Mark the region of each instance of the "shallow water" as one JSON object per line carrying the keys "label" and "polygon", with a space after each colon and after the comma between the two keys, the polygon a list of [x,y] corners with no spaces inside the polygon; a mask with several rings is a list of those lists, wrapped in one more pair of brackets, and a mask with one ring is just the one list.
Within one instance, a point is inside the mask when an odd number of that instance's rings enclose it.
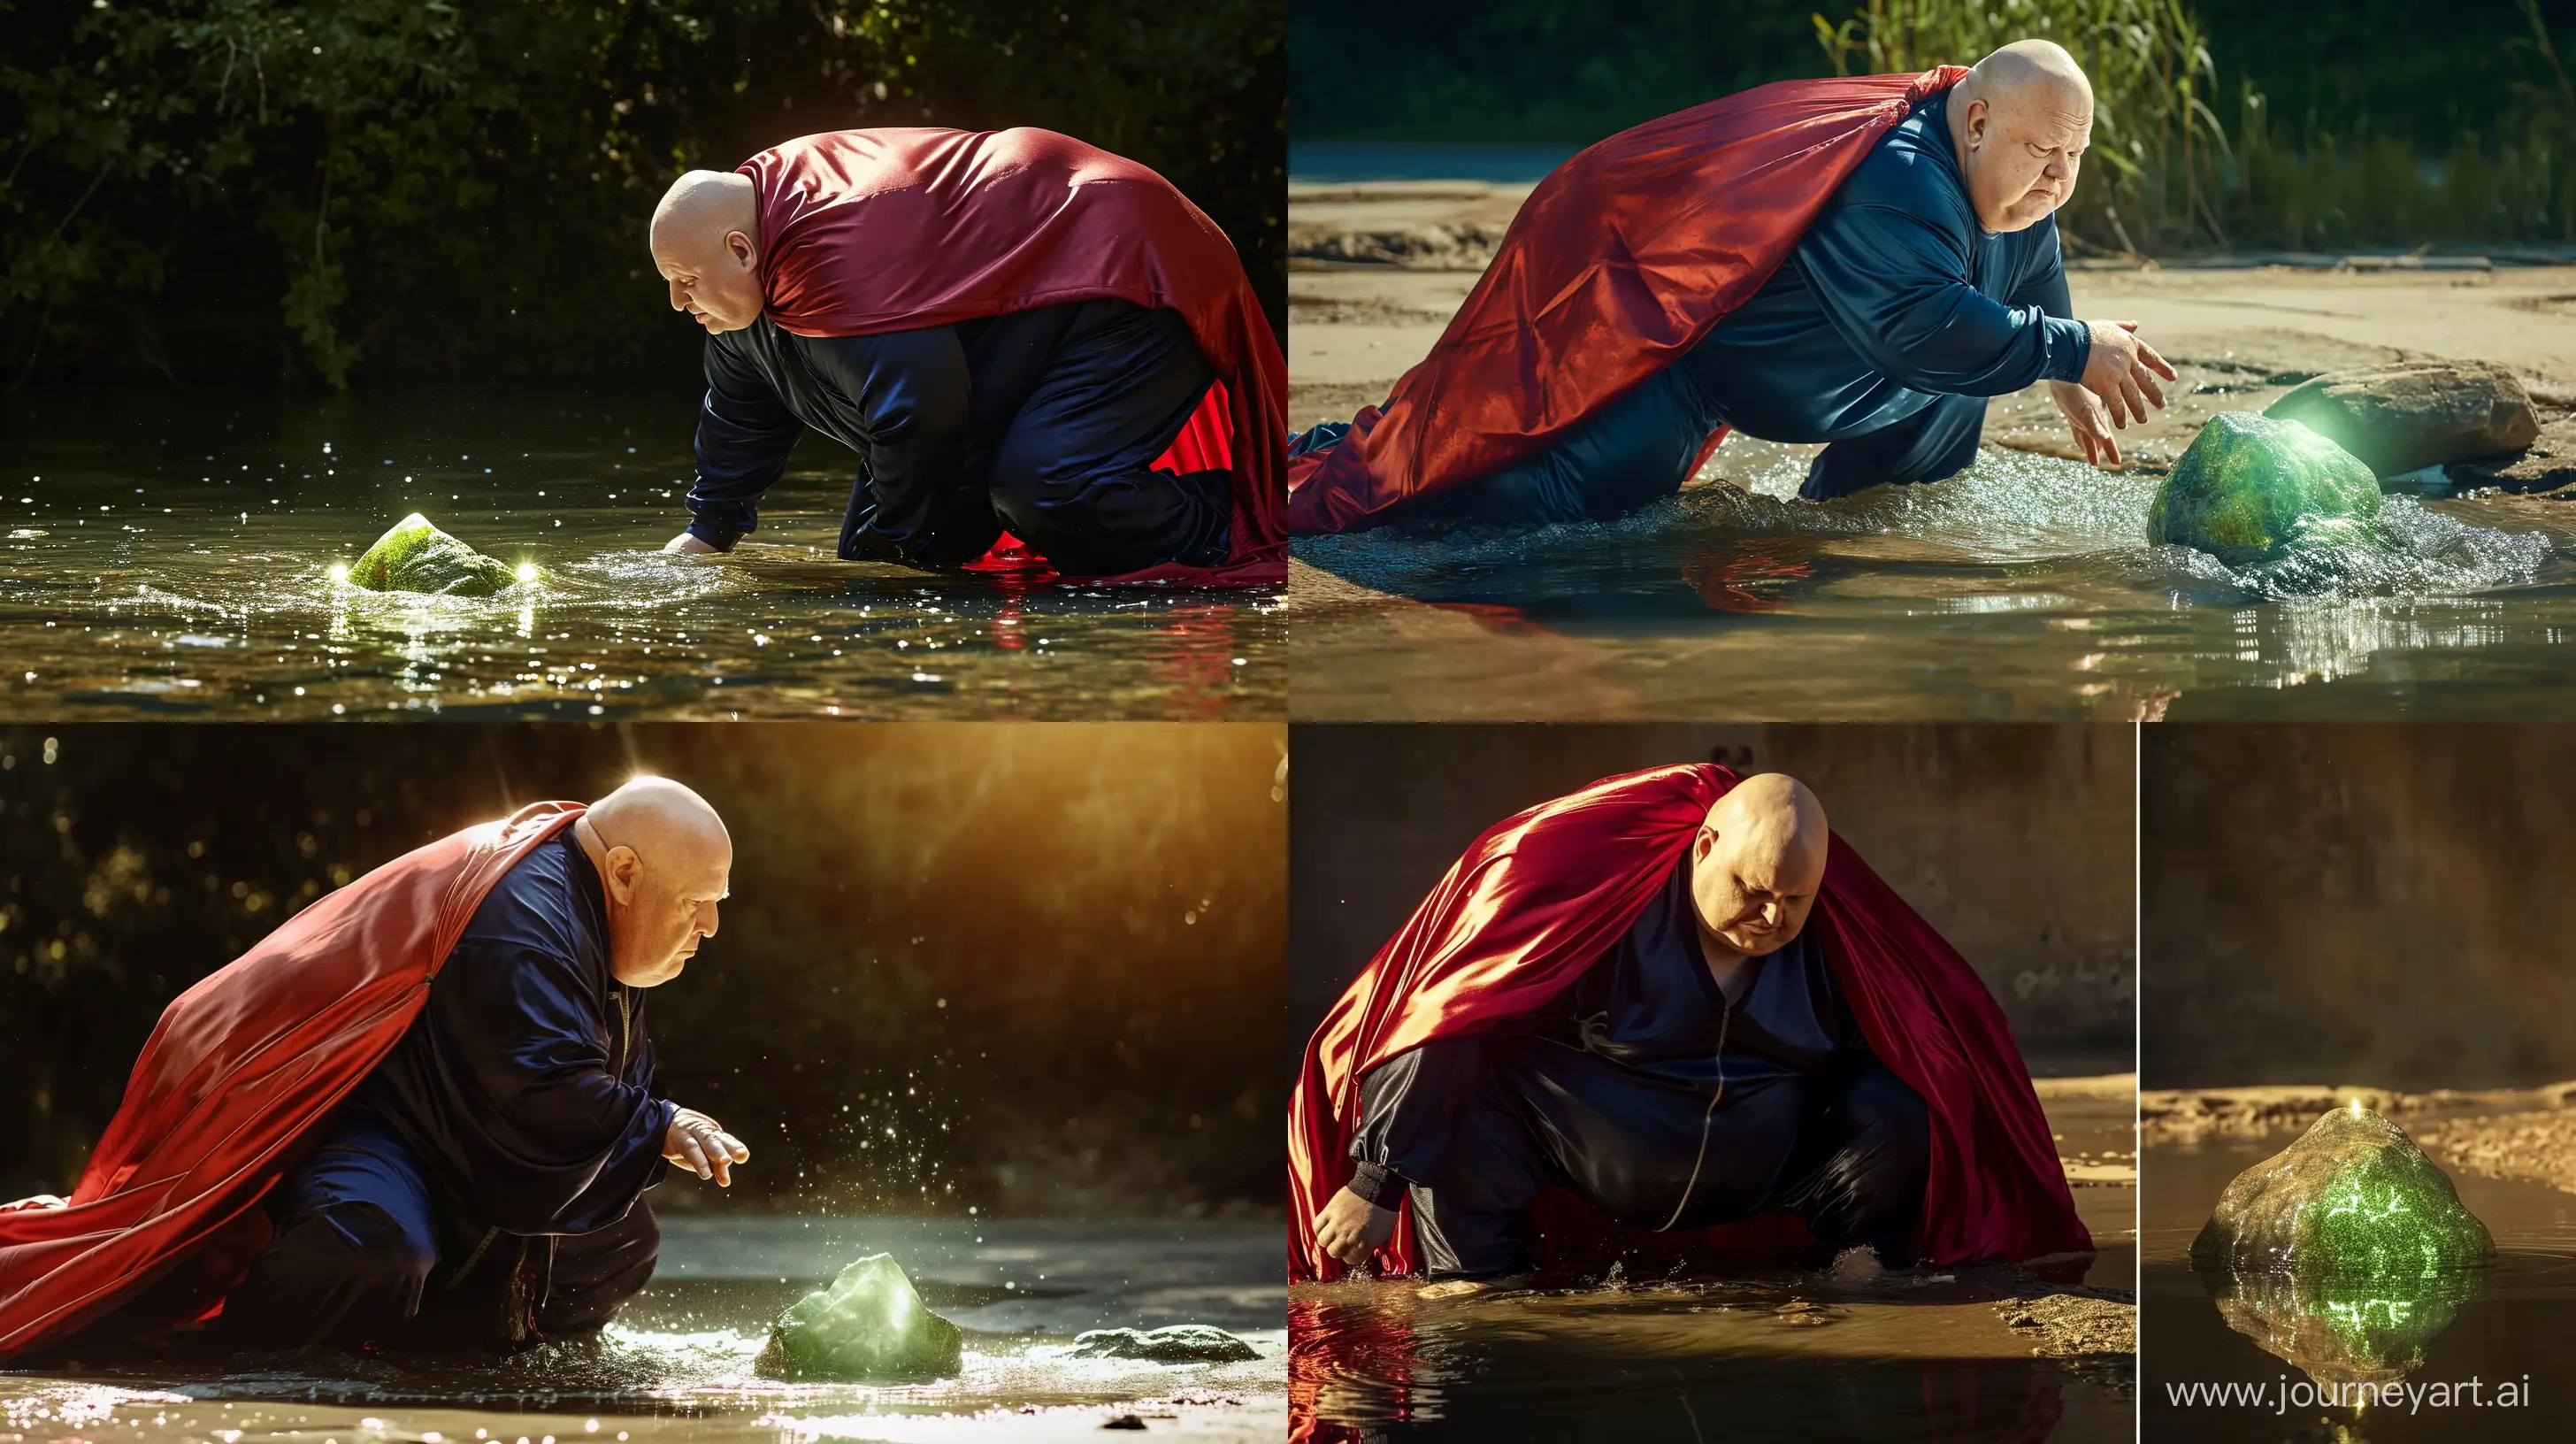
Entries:
{"label": "shallow water", "polygon": [[[0,437],[0,714],[29,718],[398,716],[595,718],[814,717],[1246,718],[1284,715],[1284,607],[1277,593],[1045,585],[837,561],[833,555],[854,457],[810,434],[763,505],[762,528],[726,559],[665,559],[657,549],[684,526],[695,398],[593,394],[508,399],[393,393],[323,401],[79,394],[11,400]],[[540,567],[540,578],[488,599],[378,595],[329,577],[411,510],[502,560]]]}
{"label": "shallow water", "polygon": [[[2391,1300],[2373,1312],[2373,1325],[2422,1354],[2402,1380],[2421,1389],[2452,1385],[2450,1404],[2297,1407],[2299,1386],[2338,1376],[2329,1334],[2312,1333],[2325,1348],[2270,1352],[2223,1319],[2209,1280],[2188,1265],[2189,1245],[2229,1179],[2294,1140],[2298,1129],[2150,1147],[2142,1160],[2143,1195],[2141,1317],[2143,1436],[2151,1440],[2331,1440],[2337,1443],[2568,1437],[2576,1430],[2576,1394],[2564,1371],[2565,1340],[2576,1325],[2576,1195],[2537,1184],[2484,1178],[2446,1166],[2465,1205],[2489,1227],[2498,1248],[2495,1261],[2445,1291],[2464,1295],[2452,1313],[2447,1301]],[[2272,1391],[2255,1402],[2176,1404],[2171,1391],[2196,1383],[2264,1385]],[[2500,1404],[2499,1386],[2509,1381],[2530,1388],[2525,1403]],[[2474,1407],[2461,1386],[2474,1379],[2481,1386]]]}
{"label": "shallow water", "polygon": [[1295,660],[1296,716],[1680,717],[2203,717],[2242,714],[2548,716],[2576,711],[2576,508],[2534,498],[2386,499],[2396,551],[2323,550],[2240,572],[2192,550],[2143,541],[2156,478],[1991,446],[1958,478],[1811,505],[1793,499],[1811,449],[1731,439],[1683,494],[1616,522],[1519,531],[1391,529],[1298,541],[1295,556],[1361,587],[1472,616],[1494,645],[1398,650],[1388,605],[1335,596],[1299,612]]}
{"label": "shallow water", "polygon": [[[346,1355],[241,1356],[219,1365],[60,1366],[47,1373],[0,1373],[0,1441],[136,1439],[177,1444],[510,1444],[696,1441],[803,1444],[809,1441],[1096,1438],[1106,1422],[1133,1414],[1156,1434],[1275,1444],[1286,1428],[1279,1225],[1263,1223],[1088,1222],[665,1217],[662,1263],[652,1288],[626,1309],[595,1348],[560,1346],[496,1362],[398,1363]],[[750,1365],[777,1310],[854,1258],[891,1251],[931,1306],[968,1330],[963,1375],[940,1383],[891,1387],[783,1383],[754,1377]],[[1067,1358],[1073,1335],[1091,1327],[1149,1327],[1196,1321],[1233,1329],[1261,1352],[1261,1360],[1229,1365],[1174,1365]]]}
{"label": "shallow water", "polygon": [[[1906,1270],[1848,1282],[1823,1271],[1783,1271],[1729,1279],[1495,1293],[1424,1301],[1415,1282],[1355,1281],[1292,1288],[1293,1389],[1310,1398],[1321,1422],[1369,1437],[1518,1441],[1716,1441],[1720,1439],[2130,1441],[2134,1432],[2133,1359],[2037,1359],[2027,1338],[2002,1324],[1993,1302],[2026,1281],[2015,1269]],[[2134,1188],[2078,1187],[2075,1199],[2098,1248],[2081,1282],[2123,1292],[2134,1284]],[[2063,1156],[2122,1155],[2129,1146],[2131,1103],[2125,1099],[2051,1100],[2048,1113]]]}

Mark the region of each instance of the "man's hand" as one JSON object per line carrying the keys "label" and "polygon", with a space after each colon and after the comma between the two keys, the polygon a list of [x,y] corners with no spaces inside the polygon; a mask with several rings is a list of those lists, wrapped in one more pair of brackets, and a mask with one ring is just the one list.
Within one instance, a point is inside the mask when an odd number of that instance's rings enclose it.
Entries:
{"label": "man's hand", "polygon": [[2098,467],[2113,467],[2121,464],[2122,456],[2102,402],[2079,384],[2051,381],[2049,385],[2052,396],[2068,425],[2071,435],[2087,461]]}
{"label": "man's hand", "polygon": [[719,549],[691,532],[684,531],[669,542],[661,550],[666,554],[695,556],[716,554]]}
{"label": "man's hand", "polygon": [[1318,1242],[1327,1255],[1351,1266],[1362,1265],[1392,1237],[1398,1218],[1396,1211],[1374,1205],[1345,1188],[1336,1192],[1315,1219]]}
{"label": "man's hand", "polygon": [[695,1172],[701,1179],[712,1179],[721,1187],[729,1187],[729,1167],[749,1160],[748,1148],[708,1116],[686,1108],[677,1108],[666,1134],[663,1156],[670,1162]]}
{"label": "man's hand", "polygon": [[2113,425],[2124,429],[2131,421],[2144,422],[2151,406],[2160,410],[2165,403],[2154,378],[2178,379],[2178,373],[2157,352],[2135,336],[2136,322],[2089,322],[2091,345],[2081,385],[2105,404]]}

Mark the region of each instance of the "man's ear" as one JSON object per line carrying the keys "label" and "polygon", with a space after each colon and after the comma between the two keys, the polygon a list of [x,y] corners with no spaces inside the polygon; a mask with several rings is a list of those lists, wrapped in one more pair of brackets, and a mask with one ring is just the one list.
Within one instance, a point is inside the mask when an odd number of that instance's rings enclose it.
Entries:
{"label": "man's ear", "polygon": [[757,247],[745,233],[737,230],[728,232],[724,239],[725,247],[739,265],[748,270],[757,263]]}
{"label": "man's ear", "polygon": [[612,897],[622,905],[631,903],[640,875],[640,856],[630,847],[620,845],[611,848],[606,855],[603,873]]}
{"label": "man's ear", "polygon": [[1965,133],[1972,149],[1981,145],[1991,118],[1991,109],[1983,98],[1970,100],[1966,114]]}
{"label": "man's ear", "polygon": [[1693,862],[1704,861],[1712,849],[1717,836],[1713,829],[1703,826],[1695,835],[1692,852]]}

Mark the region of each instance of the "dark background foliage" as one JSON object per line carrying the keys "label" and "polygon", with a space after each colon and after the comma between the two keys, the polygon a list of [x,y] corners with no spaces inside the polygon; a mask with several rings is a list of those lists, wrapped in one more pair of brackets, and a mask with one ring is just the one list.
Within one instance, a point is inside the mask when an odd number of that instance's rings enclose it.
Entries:
{"label": "dark background foliage", "polygon": [[0,386],[41,379],[157,377],[165,384],[282,377],[328,383],[410,376],[619,378],[687,366],[699,337],[667,312],[643,242],[650,209],[669,179],[688,167],[729,168],[760,148],[821,129],[897,125],[1053,127],[1154,166],[1229,233],[1280,325],[1284,311],[1284,18],[1275,0],[562,0],[0,0]]}
{"label": "dark background foliage", "polygon": [[[722,1118],[756,1149],[733,1195],[820,1208],[1082,1214],[1188,1213],[1276,1205],[1284,1081],[1275,1063],[1285,979],[1284,728],[1267,725],[1055,725],[1040,727],[227,727],[0,728],[0,998],[0,1198],[70,1189],[163,1005],[315,898],[404,850],[535,799],[596,797],[640,767],[692,784],[725,813],[739,853],[720,931],[683,976],[650,995],[663,1092]],[[712,1190],[666,1189],[682,1205]]]}
{"label": "dark background foliage", "polygon": [[[1770,80],[1833,73],[1811,16],[1837,21],[1868,6],[1847,0],[1649,0],[1608,7],[1575,0],[1509,0],[1485,6],[1449,0],[1292,0],[1290,18],[1292,127],[1298,141],[1586,143],[1641,121]],[[2528,15],[2518,0],[2467,0],[2446,6],[2411,0],[2355,0],[2329,5],[2285,5],[2266,0],[2197,0],[2224,95],[2246,80],[2267,95],[2281,124],[2352,138],[2398,136],[2437,151],[2462,132],[2519,132],[2525,111],[2558,95],[2557,74],[2538,50]],[[2544,0],[2538,8],[2564,60],[2576,44],[2576,0]]]}
{"label": "dark background foliage", "polygon": [[2190,249],[2395,247],[2576,242],[2576,89],[2563,62],[2576,35],[2576,0],[2467,0],[2451,6],[2379,0],[2333,5],[2284,5],[2255,0],[1833,0],[1826,4],[1667,0],[1615,7],[1535,0],[1470,8],[1438,0],[1298,0],[1292,7],[1292,99],[1299,142],[1504,142],[1582,144],[1644,120],[1775,79],[1971,62],[2007,40],[2044,36],[2070,46],[2093,74],[2098,100],[2091,162],[2061,225],[2077,251],[2152,255]]}

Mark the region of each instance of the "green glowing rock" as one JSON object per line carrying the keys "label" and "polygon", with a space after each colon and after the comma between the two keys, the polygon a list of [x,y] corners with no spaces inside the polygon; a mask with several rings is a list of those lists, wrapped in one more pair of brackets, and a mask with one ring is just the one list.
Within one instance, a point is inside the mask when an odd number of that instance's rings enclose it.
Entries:
{"label": "green glowing rock", "polygon": [[954,1376],[960,1369],[963,1336],[954,1324],[929,1310],[891,1256],[877,1253],[846,1266],[827,1288],[805,1295],[781,1313],[753,1367],[763,1377],[794,1380],[813,1379],[847,1382],[905,1382]]}
{"label": "green glowing rock", "polygon": [[2376,520],[2381,504],[2381,490],[2371,469],[2302,423],[2234,412],[2214,415],[2169,472],[2151,507],[2147,526],[2150,541],[2191,546],[2237,568],[2276,559],[2295,543],[2387,544]]}
{"label": "green glowing rock", "polygon": [[490,597],[514,584],[520,578],[509,565],[483,555],[415,513],[401,520],[379,538],[347,573],[349,584],[370,590]]}
{"label": "green glowing rock", "polygon": [[1163,1363],[1220,1363],[1256,1360],[1260,1355],[1248,1342],[1224,1330],[1203,1325],[1178,1325],[1146,1331],[1122,1328],[1086,1331],[1076,1337],[1073,1357],[1137,1359]]}
{"label": "green glowing rock", "polygon": [[2432,1280],[2483,1263],[2494,1250],[2487,1228],[2460,1203],[2449,1177],[2396,1125],[2357,1104],[2325,1113],[2295,1143],[2233,1179],[2191,1248],[2194,1267],[2240,1274],[2284,1274],[2302,1281],[2352,1287]]}

